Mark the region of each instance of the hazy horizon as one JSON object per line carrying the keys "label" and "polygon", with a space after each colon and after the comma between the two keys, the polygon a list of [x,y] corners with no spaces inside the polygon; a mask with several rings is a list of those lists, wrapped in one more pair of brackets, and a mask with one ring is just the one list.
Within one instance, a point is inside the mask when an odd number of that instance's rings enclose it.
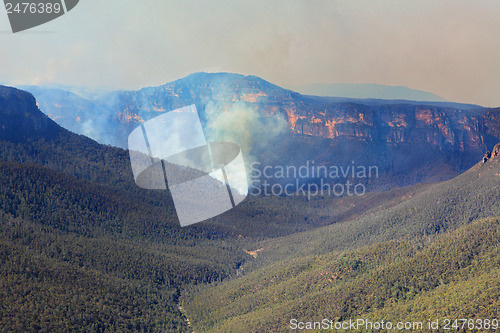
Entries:
{"label": "hazy horizon", "polygon": [[[324,83],[315,83],[295,86],[283,85],[282,88],[291,90],[299,93],[303,95],[309,95],[335,97],[342,97],[356,99],[377,99],[418,101],[441,102],[455,102],[444,99],[440,96],[427,91],[412,89],[411,87],[382,85],[370,83],[336,83],[332,84]],[[68,91],[84,98],[92,100],[116,91],[137,91],[135,90],[124,90],[118,87],[108,87],[67,85],[56,82],[43,83],[38,85],[26,84],[14,84],[0,81],[0,85],[12,86],[21,89],[32,87],[40,87],[46,89],[52,89]],[[227,74],[244,75],[239,73],[217,72],[195,72],[187,76],[200,73],[215,74]],[[163,84],[168,84],[186,78],[186,76]],[[149,88],[154,86],[145,86],[137,89]],[[338,93],[326,93],[330,90]],[[430,97],[426,100],[425,96]]]}
{"label": "hazy horizon", "polygon": [[58,83],[63,85],[134,90],[149,86],[158,86],[181,78],[195,72],[227,72],[258,76],[270,82],[287,88],[306,84],[376,84],[407,87],[432,93],[450,101],[500,107],[500,45],[498,41],[500,34],[500,3],[495,1],[407,1],[382,0],[374,2],[356,1],[276,1],[271,3],[263,1],[247,2],[213,1],[200,3],[193,1],[179,2],[154,0],[140,3],[130,0],[99,2],[95,0],[82,1],[69,13],[51,22],[25,32],[12,34],[5,10],[0,10],[0,60],[4,65],[0,74],[0,81],[13,85]]}

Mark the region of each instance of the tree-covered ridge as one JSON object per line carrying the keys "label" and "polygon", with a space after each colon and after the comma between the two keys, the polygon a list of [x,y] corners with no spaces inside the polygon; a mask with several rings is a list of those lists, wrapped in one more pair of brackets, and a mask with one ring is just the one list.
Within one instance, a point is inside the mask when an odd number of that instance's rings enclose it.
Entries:
{"label": "tree-covered ridge", "polygon": [[305,321],[321,321],[324,317],[339,321],[358,318],[368,318],[374,320],[426,320],[430,318],[500,318],[500,284],[498,280],[500,261],[500,218],[491,218],[476,222],[440,236],[428,236],[410,240],[397,240],[385,242],[351,251],[307,256],[279,262],[213,287],[200,286],[184,296],[182,303],[197,331],[210,332],[288,332],[291,318]]}
{"label": "tree-covered ridge", "polygon": [[149,332],[182,331],[184,324],[175,306],[175,289],[160,288],[140,280],[122,279],[107,273],[91,269],[80,268],[65,262],[58,261],[37,252],[28,250],[24,247],[0,240],[0,292],[1,296],[0,327],[2,332],[96,332],[113,331],[134,332],[138,331]]}
{"label": "tree-covered ridge", "polygon": [[291,256],[301,256],[309,254],[320,254],[338,250],[351,249],[378,242],[407,237],[417,237],[423,235],[440,234],[450,230],[454,230],[475,220],[495,216],[500,216],[500,172],[500,158],[496,157],[485,163],[480,162],[461,175],[448,181],[431,184],[403,193],[399,200],[388,200],[380,201],[378,205],[359,211],[357,215],[352,216],[339,223],[275,239],[265,240],[255,246],[259,248],[263,247],[261,261],[270,261],[277,260]]}

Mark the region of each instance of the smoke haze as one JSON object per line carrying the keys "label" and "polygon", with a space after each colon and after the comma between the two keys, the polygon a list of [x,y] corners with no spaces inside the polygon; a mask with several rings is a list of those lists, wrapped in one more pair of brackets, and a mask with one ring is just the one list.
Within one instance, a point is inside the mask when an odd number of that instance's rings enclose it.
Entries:
{"label": "smoke haze", "polygon": [[316,83],[373,83],[405,86],[434,93],[448,100],[490,106],[500,106],[500,44],[498,40],[500,33],[500,1],[441,0],[311,1],[292,0],[282,1],[176,1],[154,0],[143,2],[128,0],[85,0],[68,14],[37,28],[17,34],[9,33],[10,28],[6,14],[0,9],[1,72],[0,81],[12,84],[43,84],[55,82],[70,85],[132,89],[160,85],[199,71],[213,72],[222,71],[256,75],[281,86],[289,86]]}

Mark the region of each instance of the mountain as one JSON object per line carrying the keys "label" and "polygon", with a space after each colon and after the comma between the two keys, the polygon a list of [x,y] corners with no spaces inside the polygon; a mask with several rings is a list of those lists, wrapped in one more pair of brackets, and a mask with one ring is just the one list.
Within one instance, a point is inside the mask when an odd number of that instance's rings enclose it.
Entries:
{"label": "mountain", "polygon": [[[184,78],[158,87],[145,88],[138,91],[116,91],[92,101],[86,109],[84,100],[75,101],[75,96],[32,91],[40,96],[42,109],[47,114],[63,117],[55,120],[79,133],[91,133],[93,138],[101,142],[126,147],[128,134],[141,123],[167,111],[191,104],[196,104],[206,130],[207,137],[213,141],[227,140],[239,143],[247,159],[257,161],[264,165],[293,165],[298,167],[314,160],[319,165],[346,165],[353,161],[358,165],[377,165],[383,178],[369,190],[414,184],[418,182],[445,180],[457,175],[471,167],[484,153],[486,149],[500,140],[500,110],[483,108],[479,106],[446,102],[425,102],[394,100],[389,101],[307,96],[277,86],[257,77],[226,73],[195,73]],[[232,125],[224,128],[217,128],[223,123]],[[64,112],[54,106],[64,106]]]}
{"label": "mountain", "polygon": [[296,91],[306,95],[325,96],[332,96],[359,99],[373,99],[396,100],[448,102],[445,99],[429,92],[412,89],[402,86],[391,86],[376,84],[308,84],[306,85],[295,86],[292,88]]}
{"label": "mountain", "polygon": [[[196,104],[202,116],[209,117],[204,113],[207,106],[215,108],[215,113],[230,109],[237,102],[257,111],[262,116],[278,115],[285,119],[289,132],[325,138],[364,141],[370,142],[377,139],[376,133],[372,133],[371,127],[386,127],[379,136],[392,142],[403,142],[410,136],[408,132],[416,127],[433,130],[426,140],[440,147],[441,142],[432,142],[433,137],[443,137],[442,141],[465,150],[468,142],[459,135],[454,137],[454,129],[466,130],[477,122],[476,118],[470,119],[465,110],[477,109],[487,111],[478,106],[464,104],[427,102],[402,101],[361,100],[341,98],[325,98],[301,95],[274,85],[257,77],[225,73],[195,73],[184,78],[158,87],[145,88],[138,91],[117,91],[93,101],[93,105],[107,106],[109,112],[115,112],[112,116],[126,126],[134,126],[161,113],[190,104]],[[65,104],[56,105],[58,100],[63,101],[67,99],[66,106],[76,103],[75,109],[64,116],[76,123],[79,116],[82,123],[86,122],[78,113],[94,106],[82,105],[83,101],[74,100],[75,94],[62,95],[60,90],[28,87],[38,99],[44,101],[51,96],[50,103],[44,103],[44,112],[62,121],[60,109]],[[109,128],[96,122],[96,133],[109,132]],[[99,113],[107,112],[103,110],[86,110],[90,113],[85,117],[100,117]],[[453,116],[453,112],[460,112],[458,119],[451,119],[449,124],[445,124],[449,115]],[[385,113],[382,119],[374,119],[379,112]],[[404,105],[406,110],[394,111]],[[439,131],[435,131],[433,127],[439,127]]]}
{"label": "mountain", "polygon": [[57,136],[62,129],[58,126],[47,117],[36,109],[34,97],[20,90],[0,86],[0,100],[3,106],[1,115],[3,120],[0,126],[0,139],[8,138],[13,141],[18,141],[25,140],[29,137],[35,138],[48,137],[46,138]]}

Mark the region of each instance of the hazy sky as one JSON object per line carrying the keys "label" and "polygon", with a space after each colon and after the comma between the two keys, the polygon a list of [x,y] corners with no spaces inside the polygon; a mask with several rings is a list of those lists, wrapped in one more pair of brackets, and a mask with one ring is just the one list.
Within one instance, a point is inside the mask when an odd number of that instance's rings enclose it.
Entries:
{"label": "hazy sky", "polygon": [[12,34],[5,9],[0,8],[0,82],[15,84],[41,84],[51,82],[73,85],[106,86],[130,89],[163,84],[197,71],[222,71],[256,75],[278,85],[287,86],[311,83],[374,83],[405,86],[432,92],[450,100],[500,107],[500,0],[418,0],[274,1],[253,1],[80,0],[79,4],[69,13],[49,23],[25,32]]}

